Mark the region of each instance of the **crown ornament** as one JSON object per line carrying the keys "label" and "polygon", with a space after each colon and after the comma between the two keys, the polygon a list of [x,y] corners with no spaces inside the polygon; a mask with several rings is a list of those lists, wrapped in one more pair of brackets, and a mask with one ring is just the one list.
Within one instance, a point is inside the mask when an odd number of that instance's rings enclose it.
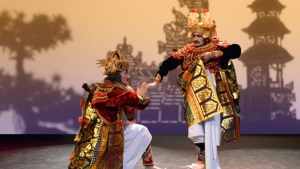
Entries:
{"label": "crown ornament", "polygon": [[195,9],[192,9],[189,16],[188,17],[188,25],[191,29],[189,33],[188,32],[188,37],[191,38],[193,33],[201,33],[204,38],[210,38],[210,39],[214,36],[216,36],[216,29],[215,31],[216,26],[215,21],[211,18],[210,13],[206,10],[208,9],[203,9],[201,15],[201,20],[200,24],[198,20],[199,15],[196,11]]}
{"label": "crown ornament", "polygon": [[97,60],[98,67],[104,67],[103,75],[108,75],[113,73],[117,71],[122,71],[129,70],[129,64],[126,60],[124,56],[117,50],[112,52],[108,55],[107,59],[103,59]]}

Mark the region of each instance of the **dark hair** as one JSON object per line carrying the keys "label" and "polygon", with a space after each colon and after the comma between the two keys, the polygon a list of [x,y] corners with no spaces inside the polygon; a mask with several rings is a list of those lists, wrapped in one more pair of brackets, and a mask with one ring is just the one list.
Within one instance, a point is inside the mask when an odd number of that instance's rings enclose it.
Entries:
{"label": "dark hair", "polygon": [[120,71],[115,71],[115,72],[108,75],[105,79],[106,80],[108,80],[112,82],[113,83],[121,83],[122,84],[121,78],[120,75]]}

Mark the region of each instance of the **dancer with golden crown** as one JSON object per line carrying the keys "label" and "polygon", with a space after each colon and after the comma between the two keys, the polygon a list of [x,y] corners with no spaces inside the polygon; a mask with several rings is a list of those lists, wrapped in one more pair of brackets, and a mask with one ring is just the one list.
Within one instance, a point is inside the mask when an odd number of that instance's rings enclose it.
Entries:
{"label": "dancer with golden crown", "polygon": [[203,10],[201,14],[201,22],[198,21],[199,14],[193,9],[188,18],[188,24],[190,31],[188,35],[194,42],[190,44],[187,44],[182,48],[173,53],[170,57],[163,61],[157,72],[154,82],[147,85],[147,88],[156,88],[161,82],[168,72],[176,68],[180,65],[182,70],[177,81],[179,88],[182,92],[184,108],[184,114],[188,129],[188,138],[193,141],[198,152],[195,163],[188,165],[189,168],[198,169],[220,169],[217,151],[217,147],[223,144],[237,141],[240,136],[240,113],[239,102],[240,94],[237,82],[234,66],[232,60],[239,57],[241,53],[241,47],[237,44],[229,44],[228,42],[220,40],[217,36],[216,28],[216,24],[207,10]]}
{"label": "dancer with golden crown", "polygon": [[146,126],[135,124],[135,109],[143,110],[149,105],[150,100],[146,95],[147,89],[147,85],[144,81],[136,92],[129,86],[129,64],[123,55],[118,51],[114,51],[109,55],[107,59],[98,60],[99,67],[105,67],[103,74],[108,76],[101,82],[88,87],[86,83],[83,86],[87,91],[81,102],[82,111],[82,115],[78,120],[81,125],[78,133],[75,138],[76,144],[74,149],[70,157],[69,169],[132,169],[141,158],[146,169],[160,169],[154,165],[154,160],[152,156],[152,148],[150,144],[152,137]]}

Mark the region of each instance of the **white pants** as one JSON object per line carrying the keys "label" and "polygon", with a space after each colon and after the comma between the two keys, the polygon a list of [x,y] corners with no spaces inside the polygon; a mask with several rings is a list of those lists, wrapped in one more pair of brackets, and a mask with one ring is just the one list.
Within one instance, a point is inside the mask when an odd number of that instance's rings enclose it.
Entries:
{"label": "white pants", "polygon": [[[192,140],[195,143],[205,143],[205,157],[206,169],[220,169],[219,165],[219,161],[217,151],[217,146],[220,146],[220,140],[221,136],[220,129],[220,114],[217,115],[202,122],[191,126],[188,129],[188,138]],[[211,74],[208,69],[206,71],[214,89],[215,89],[215,84]]]}
{"label": "white pants", "polygon": [[189,127],[188,136],[194,143],[205,143],[205,157],[206,169],[220,169],[217,151],[217,146],[220,146],[220,116],[219,114],[203,122],[194,125]]}
{"label": "white pants", "polygon": [[136,124],[125,124],[124,128],[124,148],[123,165],[123,169],[133,169],[136,164],[139,160],[149,145],[152,139],[152,136],[148,130],[148,128],[142,125]]}

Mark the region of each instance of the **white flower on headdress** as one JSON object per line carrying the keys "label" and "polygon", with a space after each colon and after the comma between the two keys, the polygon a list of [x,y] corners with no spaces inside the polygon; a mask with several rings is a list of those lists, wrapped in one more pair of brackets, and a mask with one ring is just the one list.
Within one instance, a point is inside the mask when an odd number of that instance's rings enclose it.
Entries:
{"label": "white flower on headdress", "polygon": [[193,27],[194,25],[198,24],[198,20],[199,14],[195,12],[197,11],[193,9],[192,8],[190,15],[188,17],[188,25],[189,27]]}
{"label": "white flower on headdress", "polygon": [[199,23],[203,26],[201,27],[210,28],[212,27],[214,23],[213,24],[213,19],[211,17],[209,12],[205,9],[204,9],[201,14],[201,23]]}

